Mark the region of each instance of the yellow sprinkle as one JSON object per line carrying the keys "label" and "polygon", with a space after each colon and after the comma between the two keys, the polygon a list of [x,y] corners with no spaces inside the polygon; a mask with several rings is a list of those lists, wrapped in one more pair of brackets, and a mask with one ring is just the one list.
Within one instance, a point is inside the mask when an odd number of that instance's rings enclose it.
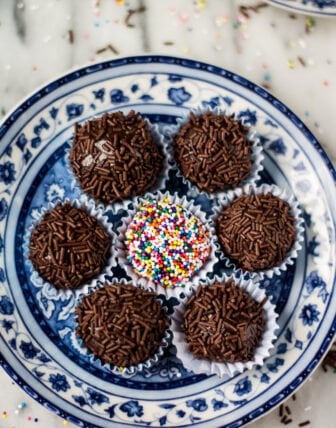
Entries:
{"label": "yellow sprinkle", "polygon": [[116,0],[116,3],[121,6],[125,4],[125,0]]}
{"label": "yellow sprinkle", "polygon": [[288,60],[288,67],[292,69],[295,69],[296,65],[296,63],[292,60]]}
{"label": "yellow sprinkle", "polygon": [[182,52],[185,53],[189,53],[190,49],[191,48],[186,47],[182,49]]}
{"label": "yellow sprinkle", "polygon": [[307,26],[311,28],[312,27],[315,25],[315,20],[312,18],[306,18],[306,22],[305,20]]}
{"label": "yellow sprinkle", "polygon": [[290,47],[295,48],[297,45],[296,41],[292,40],[290,42]]}
{"label": "yellow sprinkle", "polygon": [[205,0],[199,0],[197,3],[197,7],[200,8],[204,8],[208,5],[207,4]]}
{"label": "yellow sprinkle", "polygon": [[64,426],[68,425],[70,423],[68,421],[64,420],[63,423]]}

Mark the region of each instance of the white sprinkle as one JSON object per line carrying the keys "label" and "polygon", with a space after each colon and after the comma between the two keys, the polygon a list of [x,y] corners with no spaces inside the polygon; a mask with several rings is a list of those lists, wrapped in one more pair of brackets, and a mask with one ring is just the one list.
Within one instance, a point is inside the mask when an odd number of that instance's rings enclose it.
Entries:
{"label": "white sprinkle", "polygon": [[91,165],[93,161],[93,158],[91,154],[89,154],[82,162],[82,166],[87,167]]}
{"label": "white sprinkle", "polygon": [[97,142],[96,141],[95,145],[102,153],[99,158],[99,161],[103,161],[107,158],[108,158],[113,161],[111,162],[114,163],[115,161],[115,151],[111,146],[110,150],[105,150],[107,149],[103,147],[105,143],[107,143],[109,142],[105,140],[101,140]]}
{"label": "white sprinkle", "polygon": [[306,44],[305,40],[301,39],[299,39],[298,42],[300,46],[300,47],[305,48],[306,48]]}
{"label": "white sprinkle", "polygon": [[308,406],[304,409],[306,412],[311,410],[313,408],[310,406]]}

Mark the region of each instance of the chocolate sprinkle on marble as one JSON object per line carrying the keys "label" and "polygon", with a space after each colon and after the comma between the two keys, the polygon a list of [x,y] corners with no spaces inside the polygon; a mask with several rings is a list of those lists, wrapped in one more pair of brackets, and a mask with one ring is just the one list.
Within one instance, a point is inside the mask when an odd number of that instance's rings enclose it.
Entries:
{"label": "chocolate sprinkle on marble", "polygon": [[174,156],[184,176],[197,186],[199,189],[211,192],[220,191],[240,184],[250,175],[252,164],[251,156],[252,152],[252,143],[247,137],[248,130],[241,122],[234,119],[233,116],[217,115],[211,112],[207,112],[197,116],[191,113],[188,122],[184,124],[175,136],[173,142]]}
{"label": "chocolate sprinkle on marble", "polygon": [[68,202],[63,205],[59,202],[55,208],[44,214],[41,220],[32,232],[30,240],[30,259],[33,265],[43,279],[49,282],[59,289],[74,289],[79,287],[89,280],[99,275],[108,261],[111,245],[111,238],[105,229],[95,217],[89,215],[85,209],[78,209]]}
{"label": "chocolate sprinkle on marble", "polygon": [[82,339],[89,350],[103,362],[123,368],[138,364],[151,358],[162,344],[165,331],[168,326],[168,318],[155,294],[146,290],[140,289],[132,285],[117,284],[113,285],[107,285],[91,294],[84,297],[75,312],[77,317],[78,326],[75,333]]}
{"label": "chocolate sprinkle on marble", "polygon": [[97,201],[105,203],[110,203],[135,196],[142,195],[154,185],[163,166],[163,157],[157,145],[153,140],[148,124],[138,113],[132,111],[125,115],[121,112],[106,114],[99,118],[95,118],[81,125],[77,124],[73,144],[70,153],[70,160],[71,166],[83,190]]}
{"label": "chocolate sprinkle on marble", "polygon": [[217,221],[217,231],[219,240],[226,255],[239,267],[249,271],[258,271],[274,267],[279,265],[283,262],[294,243],[296,235],[295,220],[291,213],[291,207],[287,202],[269,193],[256,195],[244,195],[237,198],[227,207],[221,212]]}
{"label": "chocolate sprinkle on marble", "polygon": [[218,283],[208,286],[200,286],[192,297],[187,302],[183,325],[189,350],[197,359],[207,359],[217,362],[235,363],[253,361],[256,349],[260,344],[265,327],[264,312],[263,306],[266,300],[259,303],[255,300],[245,291],[235,284],[232,279],[226,282]]}

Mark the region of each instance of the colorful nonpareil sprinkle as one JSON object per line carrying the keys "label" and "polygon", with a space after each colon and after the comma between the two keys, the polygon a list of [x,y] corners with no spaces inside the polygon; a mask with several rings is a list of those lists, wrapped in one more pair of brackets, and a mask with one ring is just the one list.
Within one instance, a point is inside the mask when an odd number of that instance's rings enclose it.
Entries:
{"label": "colorful nonpareil sprinkle", "polygon": [[171,204],[167,198],[162,201],[148,201],[139,207],[126,232],[126,244],[128,260],[139,275],[148,278],[165,287],[181,286],[187,280],[199,269],[203,266],[210,253],[210,233],[201,221],[182,206]]}

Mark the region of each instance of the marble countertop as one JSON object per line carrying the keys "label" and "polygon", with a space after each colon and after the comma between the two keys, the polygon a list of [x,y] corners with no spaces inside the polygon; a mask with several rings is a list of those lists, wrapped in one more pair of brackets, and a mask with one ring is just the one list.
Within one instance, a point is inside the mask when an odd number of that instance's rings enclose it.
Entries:
{"label": "marble countertop", "polygon": [[[332,125],[336,112],[336,20],[295,15],[254,0],[245,1],[233,0],[65,0],[9,0],[0,2],[0,117],[4,116],[23,97],[47,81],[68,70],[87,63],[136,54],[149,53],[184,56],[218,65],[236,72],[265,87],[297,113],[316,136],[332,160],[336,162],[336,144]],[[320,367],[313,376],[296,395],[296,400],[287,402],[293,427],[309,419],[312,428],[331,428],[335,427],[336,409],[331,398],[336,392],[336,375],[330,370],[325,374]],[[15,427],[38,426],[52,428],[70,424],[49,413],[28,397],[12,383],[5,373],[1,371],[0,405],[1,427]],[[252,428],[281,427],[279,409],[253,424]],[[28,406],[21,410],[16,409],[22,401]]]}

